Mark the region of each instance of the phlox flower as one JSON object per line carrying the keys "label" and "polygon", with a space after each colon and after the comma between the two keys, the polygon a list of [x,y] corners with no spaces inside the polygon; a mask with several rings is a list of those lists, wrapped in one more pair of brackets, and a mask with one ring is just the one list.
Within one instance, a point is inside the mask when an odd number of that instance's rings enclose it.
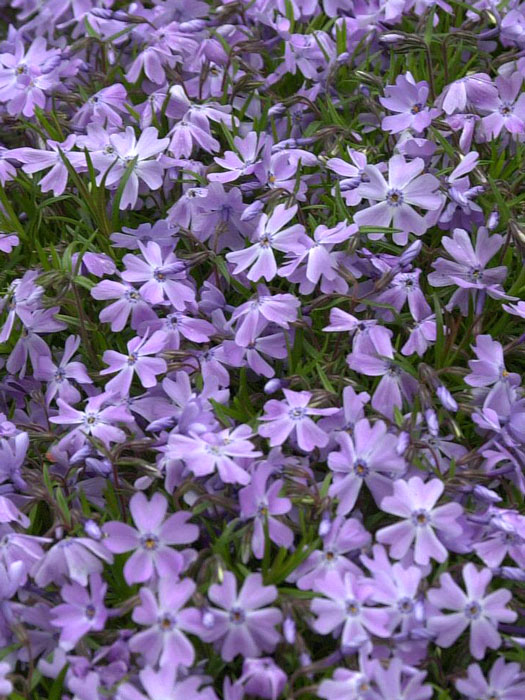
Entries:
{"label": "phlox flower", "polygon": [[117,373],[115,377],[106,384],[105,391],[114,392],[121,396],[128,396],[133,377],[136,373],[143,387],[148,388],[157,385],[157,375],[165,373],[167,369],[166,361],[160,357],[149,357],[162,351],[165,344],[164,334],[159,330],[150,336],[136,337],[127,343],[128,351],[126,355],[113,350],[105,351],[102,359],[109,366],[101,371],[101,375]]}
{"label": "phlox flower", "polygon": [[157,596],[150,588],[144,587],[140,590],[140,604],[134,608],[132,617],[135,622],[148,628],[134,634],[130,641],[130,649],[135,653],[140,653],[149,664],[179,664],[188,667],[193,665],[195,657],[194,647],[184,632],[199,633],[201,614],[197,608],[185,607],[197,587],[189,578],[176,583],[170,578],[163,577],[159,582]]}
{"label": "phlox flower", "polygon": [[316,589],[327,597],[323,598],[318,597],[313,599],[311,605],[311,610],[317,617],[313,624],[314,629],[321,634],[335,633],[341,637],[341,646],[348,648],[361,647],[373,635],[381,637],[389,637],[388,623],[389,617],[386,609],[373,606],[372,598],[374,585],[369,581],[352,573],[345,573],[343,577],[337,571],[330,571],[325,575],[324,579],[317,584]]}
{"label": "phlox flower", "polygon": [[284,205],[278,205],[269,218],[266,214],[261,214],[253,239],[255,243],[247,249],[231,252],[226,255],[228,261],[236,265],[233,274],[238,274],[250,268],[247,274],[247,278],[255,282],[262,278],[268,281],[272,280],[277,273],[277,266],[273,250],[285,252],[300,252],[308,242],[302,224],[297,224],[284,228],[292,219],[297,211],[297,205],[288,208]]}
{"label": "phlox flower", "polygon": [[223,483],[239,483],[245,485],[250,482],[250,474],[236,461],[242,459],[251,459],[261,456],[261,452],[255,450],[250,440],[253,434],[249,426],[245,425],[238,425],[234,430],[226,429],[216,433],[209,432],[195,433],[189,435],[175,434],[171,435],[166,450],[167,455],[177,459],[182,459],[190,470],[197,476],[205,476],[217,471]]}
{"label": "phlox flower", "polygon": [[253,554],[259,559],[263,559],[265,544],[265,537],[264,530],[266,522],[268,527],[268,533],[270,540],[281,547],[290,548],[294,538],[292,530],[275,516],[280,516],[289,512],[292,507],[291,501],[287,498],[279,495],[284,483],[282,479],[278,479],[268,485],[268,480],[272,472],[272,466],[263,464],[258,466],[253,473],[251,483],[239,491],[239,500],[242,518],[253,518],[253,532],[251,543]]}
{"label": "phlox flower", "polygon": [[148,667],[139,672],[140,682],[145,692],[138,691],[135,686],[128,682],[121,684],[117,691],[116,700],[168,700],[214,700],[218,700],[212,688],[203,688],[203,681],[202,676],[196,675],[177,680],[178,667],[176,663],[162,665],[158,670]]}
{"label": "phlox flower", "polygon": [[64,602],[52,609],[52,625],[61,628],[60,639],[60,646],[66,650],[71,650],[85,634],[91,631],[100,631],[104,629],[108,614],[104,604],[104,599],[108,584],[102,582],[100,574],[91,574],[89,582],[89,592],[83,586],[76,582],[62,586],[61,595]]}
{"label": "phlox flower", "polygon": [[366,419],[361,419],[356,424],[352,436],[342,432],[337,435],[340,451],[328,454],[328,466],[335,473],[334,480],[329,490],[329,496],[339,498],[338,513],[344,515],[353,509],[360,491],[364,483],[373,488],[381,479],[380,474],[390,474],[401,475],[405,469],[404,459],[396,452],[397,442],[397,437],[388,432],[385,424],[382,420],[372,424]]}
{"label": "phlox flower", "polygon": [[485,677],[482,670],[478,664],[470,664],[467,670],[467,676],[456,681],[456,688],[463,696],[477,700],[491,700],[496,697],[500,700],[521,700],[525,694],[525,679],[523,672],[518,663],[505,663],[504,658],[500,657],[493,664],[488,674],[488,681]]}
{"label": "phlox flower", "polygon": [[441,563],[449,556],[447,550],[435,532],[453,538],[461,536],[463,530],[458,520],[464,509],[457,503],[447,503],[436,507],[436,503],[444,491],[444,483],[439,479],[432,479],[425,483],[416,475],[407,481],[400,479],[393,483],[393,495],[384,497],[381,502],[381,509],[404,519],[402,522],[382,528],[376,534],[377,541],[390,545],[390,556],[401,560],[414,545],[414,561],[418,564],[427,565],[432,558]]}
{"label": "phlox flower", "polygon": [[135,283],[142,283],[139,290],[143,299],[153,305],[160,304],[167,298],[178,311],[183,311],[188,303],[194,301],[195,293],[186,281],[187,275],[184,263],[177,258],[173,252],[166,253],[156,242],[152,241],[145,244],[138,242],[142,257],[132,254],[125,255],[123,261],[126,267],[121,276],[126,282]]}
{"label": "phlox flower", "polygon": [[266,425],[261,425],[258,430],[260,435],[269,439],[271,446],[283,444],[292,433],[296,437],[299,448],[307,452],[311,451],[316,447],[324,447],[328,442],[328,435],[314,422],[310,416],[319,415],[331,415],[337,412],[336,408],[321,409],[310,407],[311,393],[303,391],[298,393],[284,388],[285,401],[270,400],[265,405],[265,413],[259,420],[266,421]]}
{"label": "phlox flower", "polygon": [[165,518],[168,505],[167,499],[159,492],[155,493],[149,501],[143,492],[138,492],[131,498],[129,506],[136,528],[122,522],[114,521],[106,523],[103,527],[104,543],[108,550],[114,553],[134,552],[124,565],[124,575],[128,584],[150,581],[154,575],[176,578],[185,564],[182,555],[171,546],[185,544],[195,541],[199,534],[198,526],[186,522],[191,518],[192,513],[180,511]]}
{"label": "phlox flower", "polygon": [[281,637],[274,627],[282,621],[282,613],[278,608],[266,607],[277,598],[277,589],[273,586],[263,586],[261,575],[257,573],[248,575],[238,593],[235,577],[232,572],[226,571],[223,576],[223,583],[213,584],[208,591],[209,599],[218,607],[211,607],[204,613],[203,622],[208,631],[205,638],[220,645],[222,658],[228,662],[240,654],[245,657],[259,657],[264,652],[272,652]]}
{"label": "phlox flower", "polygon": [[486,594],[486,590],[492,578],[492,572],[487,568],[479,570],[471,562],[463,566],[462,574],[466,589],[466,594],[454,581],[448,572],[440,575],[440,587],[428,590],[428,599],[437,609],[453,611],[447,614],[435,614],[428,619],[428,630],[436,635],[436,645],[449,648],[469,627],[470,631],[469,652],[477,659],[483,659],[487,648],[498,649],[501,644],[501,638],[497,628],[498,622],[511,623],[517,619],[517,613],[506,606],[512,597],[510,590],[502,589]]}
{"label": "phlox flower", "polygon": [[408,163],[402,155],[395,155],[390,160],[388,166],[388,182],[375,165],[368,165],[363,169],[368,181],[362,181],[357,190],[360,196],[374,203],[371,207],[357,212],[354,216],[355,223],[359,226],[395,227],[401,231],[393,235],[394,241],[400,245],[405,245],[408,239],[408,233],[423,235],[428,227],[424,217],[417,213],[413,206],[426,210],[435,210],[441,207],[442,197],[438,192],[439,182],[432,174],[422,174],[425,164],[421,158],[416,158]]}
{"label": "phlox flower", "polygon": [[[113,134],[109,137],[113,152],[96,152],[92,154],[92,164],[99,171],[98,184],[105,176],[105,185],[109,188],[116,188],[126,173],[128,177],[121,198],[119,206],[121,210],[135,206],[138,198],[140,181],[144,182],[150,190],[155,190],[161,187],[163,179],[164,165],[155,157],[165,150],[169,142],[168,138],[158,139],[158,130],[154,127],[146,127],[137,140],[133,127],[128,126],[124,132]],[[130,173],[127,168],[132,168]]]}

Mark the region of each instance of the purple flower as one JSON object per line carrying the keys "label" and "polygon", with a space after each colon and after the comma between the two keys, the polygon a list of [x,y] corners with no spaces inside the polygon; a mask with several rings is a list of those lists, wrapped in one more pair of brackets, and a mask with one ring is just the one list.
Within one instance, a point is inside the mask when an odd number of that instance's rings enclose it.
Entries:
{"label": "purple flower", "polygon": [[102,280],[90,290],[94,299],[101,300],[114,299],[118,300],[102,310],[99,317],[101,322],[111,324],[111,330],[115,332],[123,330],[126,325],[131,313],[131,326],[135,331],[141,323],[149,322],[158,319],[149,304],[143,299],[140,293],[132,285],[110,280]]}
{"label": "purple flower", "polygon": [[404,246],[408,239],[408,233],[424,234],[428,227],[424,218],[413,209],[413,205],[426,210],[436,210],[441,206],[442,198],[438,193],[439,181],[430,174],[421,174],[425,166],[424,162],[420,157],[408,162],[399,154],[389,160],[388,183],[377,167],[372,165],[365,166],[363,173],[367,179],[358,186],[358,193],[364,198],[376,203],[369,208],[358,212],[354,215],[354,221],[359,226],[371,226],[388,227],[392,225],[401,231],[393,236],[395,242]]}
{"label": "purple flower", "polygon": [[373,545],[374,558],[362,555],[361,560],[370,571],[375,583],[374,591],[372,595],[374,601],[386,606],[389,614],[389,623],[391,631],[401,628],[401,634],[405,634],[418,625],[416,614],[418,603],[418,591],[422,577],[422,573],[419,567],[415,566],[406,567],[399,563],[392,564],[388,558],[384,549],[381,545]]}
{"label": "purple flower", "polygon": [[272,658],[267,657],[262,659],[245,659],[243,665],[242,674],[237,683],[244,685],[244,691],[250,695],[252,695],[270,700],[276,700],[281,694],[286,684],[288,677],[281,668],[276,665]]}
{"label": "purple flower", "polygon": [[498,76],[495,80],[495,84],[498,90],[498,95],[490,94],[476,101],[476,106],[482,113],[487,114],[481,120],[480,127],[488,141],[496,139],[504,129],[512,135],[525,133],[525,95],[520,93],[523,77],[517,70],[508,77]]}
{"label": "purple flower", "polygon": [[113,398],[111,394],[103,393],[88,399],[86,408],[82,411],[73,408],[61,399],[57,399],[57,404],[59,408],[59,414],[48,419],[54,424],[79,426],[68,435],[76,433],[91,435],[100,440],[106,445],[116,442],[123,442],[126,438],[124,431],[117,427],[114,423],[129,423],[133,421],[132,417],[123,405],[103,406]]}
{"label": "purple flower", "polygon": [[105,178],[105,186],[109,188],[117,187],[126,172],[128,178],[125,184],[119,206],[121,210],[135,206],[138,198],[140,181],[143,181],[150,190],[155,190],[162,186],[164,168],[163,164],[154,158],[168,147],[169,139],[158,139],[158,130],[154,127],[146,127],[137,141],[133,127],[127,126],[125,132],[110,135],[110,141],[113,152],[100,152],[92,154],[93,166],[99,171],[98,184]]}
{"label": "purple flower", "polygon": [[341,636],[341,646],[354,649],[361,646],[368,641],[371,635],[382,637],[389,637],[388,625],[389,617],[385,609],[374,607],[372,603],[374,584],[351,573],[346,573],[343,578],[336,570],[327,573],[323,580],[315,588],[327,598],[313,598],[311,605],[311,610],[317,617],[313,624],[313,629],[322,634],[333,632]]}
{"label": "purple flower", "polygon": [[95,123],[103,125],[106,121],[110,126],[119,127],[122,125],[122,118],[120,113],[125,112],[125,105],[127,94],[125,87],[118,82],[100,90],[89,98],[83,106],[74,114],[73,121],[80,127],[84,127],[91,123]]}
{"label": "purple flower", "polygon": [[282,614],[278,608],[266,607],[277,598],[276,586],[263,586],[261,574],[251,574],[246,578],[238,594],[235,574],[225,571],[222,584],[212,584],[207,595],[217,607],[210,608],[203,619],[204,626],[208,628],[205,639],[220,643],[222,658],[227,662],[232,661],[239,653],[246,657],[258,657],[264,652],[272,652],[281,637],[274,627],[282,622]]}
{"label": "purple flower", "polygon": [[136,337],[127,343],[128,355],[111,350],[105,351],[102,359],[109,366],[101,371],[101,375],[111,374],[117,372],[116,376],[106,384],[106,391],[115,393],[121,396],[128,396],[133,377],[136,373],[143,387],[150,388],[157,384],[157,375],[167,372],[167,363],[163,358],[149,356],[158,353],[163,349],[165,342],[163,332],[157,331],[150,337]]}
{"label": "purple flower", "polygon": [[329,526],[329,531],[323,538],[323,550],[317,549],[311,553],[307,559],[297,567],[289,579],[297,582],[297,587],[302,590],[312,589],[323,580],[326,573],[332,570],[337,571],[342,578],[347,571],[359,575],[360,570],[350,557],[352,553],[356,553],[370,544],[371,536],[359,520],[352,518],[347,519],[342,516],[337,516]]}
{"label": "purple flower", "polygon": [[519,663],[505,663],[504,659],[500,657],[495,662],[489,672],[487,681],[480,666],[476,664],[468,665],[466,678],[459,678],[455,684],[458,691],[463,695],[474,700],[490,700],[494,698],[501,700],[521,700],[525,693],[525,679]]}
{"label": "purple flower", "polygon": [[412,668],[409,673],[407,667],[399,657],[391,658],[386,668],[378,659],[374,660],[373,680],[377,690],[373,690],[366,696],[373,700],[391,700],[391,698],[397,698],[405,700],[428,700],[433,694],[433,687],[429,684],[422,684],[426,676],[426,671],[418,671]]}
{"label": "purple flower", "polygon": [[125,281],[135,283],[143,283],[139,290],[141,295],[144,300],[154,305],[163,303],[166,298],[172,303],[176,310],[183,311],[187,304],[195,301],[195,294],[186,282],[185,264],[176,258],[173,252],[165,253],[156,242],[151,241],[144,245],[140,241],[138,245],[142,254],[142,258],[132,254],[125,255],[123,261],[127,267],[121,275]]}
{"label": "purple flower", "polygon": [[271,446],[283,444],[292,433],[296,438],[299,448],[309,453],[316,447],[325,447],[328,442],[328,435],[309,417],[315,415],[332,415],[337,412],[337,408],[320,409],[308,407],[312,396],[310,392],[303,391],[299,392],[283,389],[285,397],[284,401],[271,400],[265,403],[265,414],[259,419],[267,423],[258,427],[258,431],[260,435],[269,439]]}
{"label": "purple flower", "polygon": [[418,385],[417,381],[394,362],[394,352],[391,341],[392,331],[382,326],[375,326],[370,328],[368,334],[360,336],[359,343],[354,343],[353,352],[348,356],[347,360],[351,369],[369,376],[378,376],[382,377],[374,392],[371,403],[375,409],[391,419],[394,417],[394,407],[401,408],[403,403],[403,395],[409,402],[417,391]]}
{"label": "purple flower", "polygon": [[267,522],[269,539],[279,546],[289,549],[292,545],[294,539],[292,530],[280,520],[275,517],[288,513],[292,507],[291,501],[287,498],[278,496],[284,484],[282,479],[275,480],[269,487],[267,484],[269,477],[273,471],[271,465],[258,465],[252,476],[251,484],[239,490],[239,500],[242,518],[254,518],[253,533],[251,542],[253,554],[259,559],[263,559],[265,544],[264,526]]}
{"label": "purple flower", "polygon": [[247,176],[252,174],[258,170],[258,163],[259,153],[264,146],[266,141],[266,136],[264,133],[258,134],[254,131],[251,131],[243,138],[239,136],[234,137],[233,142],[238,152],[226,150],[223,157],[215,157],[214,159],[217,164],[226,170],[226,172],[215,173],[209,173],[208,178],[211,181],[215,181],[223,183],[233,182],[242,176]]}
{"label": "purple flower", "polygon": [[339,502],[337,510],[338,514],[344,515],[351,511],[355,504],[363,483],[373,488],[377,483],[381,483],[381,473],[400,475],[405,471],[404,459],[398,455],[396,450],[397,442],[396,436],[387,432],[386,424],[382,421],[378,421],[373,425],[365,418],[356,423],[353,436],[343,433],[338,434],[337,439],[340,446],[340,452],[331,452],[328,456],[328,466],[335,473],[334,481],[329,490],[329,496],[338,498]]}
{"label": "purple flower", "polygon": [[48,405],[56,395],[67,403],[74,404],[80,400],[81,396],[77,389],[73,386],[70,380],[74,380],[80,384],[91,384],[92,380],[88,375],[84,364],[77,361],[70,361],[80,345],[80,336],[69,336],[65,342],[64,352],[58,366],[54,363],[50,357],[46,356],[40,358],[35,373],[35,377],[48,382],[45,398]]}
{"label": "purple flower", "polygon": [[[369,672],[356,671],[345,668],[336,668],[331,679],[323,679],[320,684],[317,692],[320,698],[327,700],[365,700],[370,690],[372,665],[369,662],[365,665],[370,666]],[[360,657],[360,662],[361,660],[365,657]]]}
{"label": "purple flower", "polygon": [[246,249],[228,253],[226,257],[229,262],[236,265],[233,274],[238,274],[250,268],[247,274],[247,278],[255,282],[263,278],[267,281],[273,280],[278,270],[273,250],[288,252],[301,252],[308,242],[303,225],[297,224],[284,228],[295,215],[297,211],[297,204],[287,209],[285,205],[278,205],[269,218],[266,214],[261,214],[254,236],[255,244]]}
{"label": "purple flower", "polygon": [[31,148],[21,148],[11,151],[9,155],[23,163],[22,170],[30,175],[51,168],[51,170],[39,181],[42,192],[52,191],[55,196],[59,196],[65,191],[68,179],[68,170],[63,160],[63,156],[68,160],[73,168],[77,170],[85,168],[85,154],[78,152],[71,152],[76,142],[76,136],[72,134],[62,143],[48,139],[47,144],[51,150],[43,150]]}
{"label": "purple flower", "polygon": [[168,456],[178,459],[183,459],[190,470],[197,476],[206,476],[217,470],[221,479],[225,483],[233,483],[248,484],[251,476],[235,461],[241,459],[252,459],[262,455],[260,451],[254,451],[254,447],[250,440],[253,435],[252,430],[246,425],[240,425],[233,430],[226,429],[218,433],[204,432],[200,434],[192,433],[188,436],[179,434],[171,434],[166,452]]}
{"label": "purple flower", "polygon": [[149,502],[144,493],[138,492],[131,498],[129,506],[136,529],[124,523],[115,521],[106,523],[103,527],[105,547],[114,553],[134,552],[124,565],[124,577],[129,584],[150,581],[155,573],[160,577],[177,577],[182,569],[184,562],[182,555],[171,547],[195,541],[199,535],[198,526],[186,522],[192,517],[192,513],[180,511],[165,519],[168,503],[165,497],[160,493],[155,493]]}
{"label": "purple flower", "polygon": [[61,629],[60,638],[60,646],[67,651],[73,649],[83,636],[91,631],[100,631],[104,629],[108,614],[104,604],[104,599],[107,589],[107,584],[103,583],[99,574],[91,574],[89,582],[90,593],[77,582],[63,586],[61,593],[62,598],[65,602],[53,608],[51,612],[53,617],[52,624]]}
{"label": "purple flower", "polygon": [[87,585],[88,577],[92,574],[100,574],[103,569],[102,561],[113,563],[113,557],[103,544],[86,537],[68,537],[60,541],[49,549],[41,559],[35,565],[31,574],[38,586],[45,587],[52,582],[62,585],[69,579],[83,587]]}
{"label": "purple flower", "polygon": [[435,287],[454,285],[461,287],[452,296],[447,308],[452,308],[455,304],[459,307],[463,315],[468,315],[468,304],[470,296],[477,291],[485,292],[490,296],[497,299],[505,297],[501,284],[505,278],[507,270],[504,265],[486,269],[487,264],[503,244],[503,237],[497,233],[490,236],[486,228],[482,227],[478,230],[475,248],[473,246],[467,232],[461,229],[455,229],[452,238],[442,237],[442,243],[453,260],[439,258],[431,264],[435,271],[428,275],[428,282]]}
{"label": "purple flower", "polygon": [[20,243],[18,235],[11,233],[7,234],[0,234],[0,251],[9,254],[12,252],[13,248],[17,247]]}
{"label": "purple flower", "polygon": [[196,587],[194,582],[188,579],[176,583],[170,578],[160,578],[157,597],[150,588],[142,588],[140,592],[141,604],[134,608],[132,617],[134,621],[148,628],[135,634],[130,640],[130,649],[135,653],[140,653],[149,665],[159,662],[160,666],[181,664],[188,667],[193,665],[195,657],[194,649],[185,632],[198,633],[201,628],[201,613],[195,608],[184,607],[195,591]]}
{"label": "purple flower", "polygon": [[161,666],[157,672],[151,667],[146,668],[139,672],[140,682],[146,694],[137,690],[134,685],[126,682],[119,686],[116,697],[117,700],[168,700],[214,700],[218,699],[211,688],[202,688],[203,680],[201,676],[190,676],[181,680],[176,680],[178,669],[177,663],[171,663]]}
{"label": "purple flower", "polygon": [[440,575],[440,588],[428,590],[428,599],[436,608],[454,611],[452,613],[431,616],[428,620],[428,630],[436,635],[436,645],[443,647],[450,647],[466,629],[470,627],[470,653],[477,659],[483,658],[487,648],[498,649],[501,644],[501,638],[497,628],[498,622],[511,623],[517,619],[517,613],[505,607],[512,597],[510,590],[500,589],[488,595],[484,594],[492,578],[492,572],[486,568],[479,571],[471,562],[463,566],[462,574],[466,587],[466,593],[456,584],[448,572]]}
{"label": "purple flower", "polygon": [[433,118],[440,112],[436,109],[431,109],[426,106],[429,92],[428,84],[424,81],[416,82],[409,71],[406,75],[398,75],[395,85],[387,85],[385,89],[385,97],[378,98],[383,107],[398,114],[383,118],[381,128],[385,131],[395,134],[410,128],[417,133],[424,131],[431,123]]}
{"label": "purple flower", "polygon": [[478,335],[476,338],[476,345],[472,347],[478,359],[476,360],[469,360],[468,365],[472,372],[463,379],[467,384],[474,387],[483,387],[492,385],[500,381],[507,381],[513,386],[518,386],[521,382],[520,374],[508,372],[505,367],[504,353],[502,345],[498,342],[492,339],[491,335]]}
{"label": "purple flower", "polygon": [[232,315],[231,321],[236,323],[235,341],[239,346],[245,347],[255,342],[257,338],[269,323],[274,323],[283,328],[288,329],[290,324],[296,320],[300,303],[298,299],[291,294],[280,294],[270,295],[265,287],[259,286],[257,298],[240,305],[235,310]]}
{"label": "purple flower", "polygon": [[381,502],[381,510],[405,519],[401,522],[381,529],[376,533],[377,541],[390,545],[390,555],[397,559],[402,559],[414,544],[414,561],[418,564],[427,565],[432,558],[441,563],[449,556],[447,550],[437,536],[435,531],[452,538],[461,536],[463,529],[457,521],[464,511],[458,503],[449,503],[436,507],[434,506],[444,491],[444,483],[439,479],[433,479],[425,483],[420,477],[416,476],[405,481],[400,479],[393,483],[393,495],[384,497]]}

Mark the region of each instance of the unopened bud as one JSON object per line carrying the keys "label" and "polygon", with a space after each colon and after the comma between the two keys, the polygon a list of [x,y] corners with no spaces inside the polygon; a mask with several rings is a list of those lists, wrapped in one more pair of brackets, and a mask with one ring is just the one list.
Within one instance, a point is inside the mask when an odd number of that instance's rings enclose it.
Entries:
{"label": "unopened bud", "polygon": [[525,582],[525,570],[521,568],[517,567],[504,566],[492,569],[492,573],[496,576],[499,576],[506,579],[521,582]]}
{"label": "unopened bud", "polygon": [[494,230],[497,226],[499,222],[500,216],[498,210],[493,210],[495,211],[492,211],[488,218],[487,223],[487,228],[490,230]]}
{"label": "unopened bud", "polygon": [[434,437],[438,436],[439,430],[439,424],[438,419],[436,413],[433,409],[427,409],[425,412],[425,418],[430,434]]}
{"label": "unopened bud", "polygon": [[268,395],[274,394],[287,384],[282,380],[277,378],[272,378],[265,384],[264,389],[264,393]]}
{"label": "unopened bud", "polygon": [[403,430],[399,435],[396,447],[396,454],[400,455],[404,454],[409,445],[410,441],[410,437],[408,433]]}
{"label": "unopened bud", "polygon": [[502,501],[502,498],[494,491],[480,484],[474,485],[473,491],[474,496],[483,501],[490,503],[497,503]]}
{"label": "unopened bud", "polygon": [[457,403],[448,390],[443,385],[437,388],[436,392],[439,399],[444,408],[455,413],[458,409],[458,405]]}
{"label": "unopened bud", "polygon": [[92,538],[99,541],[102,537],[102,532],[98,525],[92,520],[87,520],[84,525],[84,529],[87,535]]}
{"label": "unopened bud", "polygon": [[241,221],[250,221],[257,217],[262,213],[264,206],[260,200],[256,200],[246,208],[243,212],[240,217]]}
{"label": "unopened bud", "polygon": [[289,644],[294,644],[296,637],[296,626],[294,621],[291,617],[287,617],[284,621],[283,626],[283,633],[286,640]]}
{"label": "unopened bud", "polygon": [[320,523],[318,533],[320,537],[325,537],[330,532],[331,526],[331,521],[329,515],[325,514],[322,519]]}

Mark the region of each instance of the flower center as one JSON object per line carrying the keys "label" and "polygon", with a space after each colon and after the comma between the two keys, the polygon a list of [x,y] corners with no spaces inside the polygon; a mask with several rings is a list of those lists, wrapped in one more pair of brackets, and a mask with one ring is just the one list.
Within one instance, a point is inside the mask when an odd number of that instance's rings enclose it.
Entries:
{"label": "flower center", "polygon": [[464,613],[468,619],[478,619],[481,614],[481,607],[478,602],[472,601],[467,604],[464,609]]}
{"label": "flower center", "polygon": [[85,616],[90,620],[91,620],[95,617],[96,611],[95,606],[91,604],[90,604],[86,606],[85,611]]}
{"label": "flower center", "polygon": [[142,536],[141,540],[141,544],[143,548],[150,551],[158,549],[159,540],[157,536],[153,534],[149,533]]}
{"label": "flower center", "polygon": [[400,190],[396,189],[390,189],[387,193],[386,200],[389,205],[393,207],[398,207],[402,204],[404,199],[403,194]]}
{"label": "flower center", "polygon": [[359,615],[360,611],[360,607],[358,602],[354,600],[351,600],[346,602],[346,610],[347,614],[353,617]]}
{"label": "flower center", "polygon": [[298,407],[291,409],[289,412],[289,417],[293,420],[300,420],[304,418],[306,414],[306,409],[302,407]]}
{"label": "flower center", "polygon": [[471,267],[468,271],[468,277],[473,281],[481,281],[483,278],[483,271],[478,267]]}
{"label": "flower center", "polygon": [[156,281],[161,282],[165,280],[166,276],[159,268],[155,269],[153,273],[153,277]]}
{"label": "flower center", "polygon": [[233,624],[238,625],[243,624],[245,620],[245,614],[242,608],[238,607],[233,607],[230,612],[230,620]]}
{"label": "flower center", "polygon": [[128,357],[127,361],[128,365],[133,365],[137,362],[138,358],[138,357],[137,353],[133,352],[129,354]]}
{"label": "flower center", "polygon": [[413,114],[417,114],[421,112],[423,108],[423,105],[420,103],[415,103],[411,109],[411,113]]}
{"label": "flower center", "polygon": [[409,598],[406,597],[399,600],[397,604],[398,610],[403,614],[409,614],[413,612],[414,606],[413,601]]}
{"label": "flower center", "polygon": [[261,236],[259,240],[259,245],[264,248],[268,248],[271,247],[272,238],[271,234],[266,233]]}
{"label": "flower center", "polygon": [[354,464],[353,468],[354,472],[357,476],[361,478],[365,478],[369,473],[369,469],[365,461],[361,459],[357,459]]}
{"label": "flower center", "polygon": [[54,377],[56,382],[60,382],[59,383],[63,381],[65,377],[65,371],[62,367],[58,367],[55,372],[55,373]]}
{"label": "flower center", "polygon": [[423,526],[427,525],[430,521],[430,515],[425,509],[421,509],[413,512],[411,518],[413,523],[417,526]]}
{"label": "flower center", "polygon": [[502,115],[505,116],[511,115],[513,111],[513,107],[512,104],[508,102],[504,102],[500,107],[499,110]]}
{"label": "flower center", "polygon": [[88,426],[92,426],[95,425],[98,421],[96,414],[90,413],[86,415],[85,422]]}
{"label": "flower center", "polygon": [[158,623],[163,631],[167,631],[172,630],[175,624],[175,620],[169,613],[165,613],[158,619]]}
{"label": "flower center", "polygon": [[125,298],[132,303],[134,303],[140,299],[140,295],[137,291],[133,290],[131,291],[127,291],[125,294]]}

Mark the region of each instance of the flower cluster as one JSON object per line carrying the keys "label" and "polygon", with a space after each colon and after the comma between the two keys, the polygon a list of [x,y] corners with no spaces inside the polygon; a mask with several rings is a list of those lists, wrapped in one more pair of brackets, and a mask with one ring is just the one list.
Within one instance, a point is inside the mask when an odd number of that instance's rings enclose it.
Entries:
{"label": "flower cluster", "polygon": [[18,0],[0,4],[0,414],[0,696],[16,700],[226,700],[295,698],[337,700],[519,700],[525,696],[525,386],[523,382],[525,330],[525,231],[522,163],[525,151],[525,2],[502,0],[155,0],[151,2]]}

